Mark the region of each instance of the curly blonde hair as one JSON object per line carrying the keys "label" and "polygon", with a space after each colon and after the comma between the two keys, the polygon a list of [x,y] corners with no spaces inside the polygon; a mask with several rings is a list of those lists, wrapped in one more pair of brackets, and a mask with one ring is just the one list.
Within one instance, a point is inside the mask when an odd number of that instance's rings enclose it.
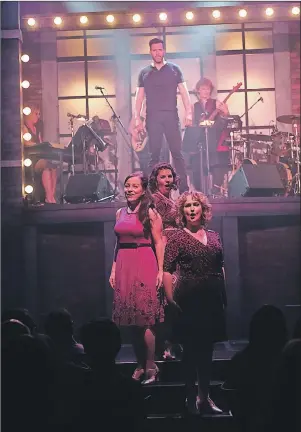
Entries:
{"label": "curly blonde hair", "polygon": [[212,206],[209,202],[207,196],[201,192],[195,191],[186,191],[178,198],[176,203],[178,211],[179,218],[185,227],[186,225],[186,219],[184,213],[184,207],[188,197],[191,196],[193,200],[198,201],[201,205],[202,209],[201,222],[202,227],[203,225],[205,228],[212,217]]}

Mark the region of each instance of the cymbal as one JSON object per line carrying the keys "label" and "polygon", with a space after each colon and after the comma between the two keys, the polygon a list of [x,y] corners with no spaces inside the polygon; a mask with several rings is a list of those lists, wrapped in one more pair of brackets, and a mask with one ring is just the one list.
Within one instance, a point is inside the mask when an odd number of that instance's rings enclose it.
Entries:
{"label": "cymbal", "polygon": [[300,114],[296,114],[294,115],[284,115],[277,117],[276,121],[287,124],[292,124],[293,122],[300,123]]}
{"label": "cymbal", "polygon": [[251,141],[266,142],[271,142],[272,140],[271,136],[270,135],[256,134],[242,134],[241,137]]}

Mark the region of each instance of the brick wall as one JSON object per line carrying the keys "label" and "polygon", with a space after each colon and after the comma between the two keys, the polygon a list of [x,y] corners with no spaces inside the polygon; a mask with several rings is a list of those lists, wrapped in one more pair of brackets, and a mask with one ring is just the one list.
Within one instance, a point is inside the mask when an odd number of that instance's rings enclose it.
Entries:
{"label": "brick wall", "polygon": [[290,24],[290,56],[291,78],[291,83],[292,105],[292,114],[300,114],[300,23],[296,22]]}
{"label": "brick wall", "polygon": [[29,62],[25,63],[22,62],[22,80],[28,80],[30,83],[30,87],[23,90],[23,106],[34,104],[41,108],[42,106],[42,88],[41,65],[41,51],[40,36],[39,32],[35,32],[29,33],[23,32],[22,54],[28,54],[30,58]]}

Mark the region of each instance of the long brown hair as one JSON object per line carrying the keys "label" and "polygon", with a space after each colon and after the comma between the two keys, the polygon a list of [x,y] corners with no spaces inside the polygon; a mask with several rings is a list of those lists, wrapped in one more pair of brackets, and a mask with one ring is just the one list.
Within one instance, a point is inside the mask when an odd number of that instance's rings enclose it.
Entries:
{"label": "long brown hair", "polygon": [[130,174],[126,177],[124,182],[124,186],[130,178],[136,177],[140,179],[141,183],[144,193],[140,199],[140,206],[138,212],[138,218],[143,225],[144,231],[145,236],[148,236],[151,232],[151,224],[149,214],[149,208],[153,209],[155,208],[153,200],[151,195],[148,189],[148,178],[141,172],[135,172]]}
{"label": "long brown hair", "polygon": [[178,188],[179,181],[179,177],[174,169],[169,163],[163,162],[155,165],[149,177],[149,188],[152,193],[155,193],[158,189],[157,177],[159,174],[161,170],[166,169],[170,170],[172,174],[173,178],[173,180],[172,189],[177,190]]}

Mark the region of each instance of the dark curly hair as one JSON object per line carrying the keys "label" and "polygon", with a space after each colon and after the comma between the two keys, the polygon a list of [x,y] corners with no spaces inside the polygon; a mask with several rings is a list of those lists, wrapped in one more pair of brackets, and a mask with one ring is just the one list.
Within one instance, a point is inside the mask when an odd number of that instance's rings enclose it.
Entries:
{"label": "dark curly hair", "polygon": [[205,228],[210,220],[211,220],[212,216],[212,207],[208,200],[207,196],[200,192],[196,191],[187,191],[182,194],[177,200],[177,202],[176,202],[180,220],[181,220],[184,226],[186,226],[186,219],[184,213],[184,207],[188,197],[191,196],[193,200],[194,200],[198,201],[201,205],[202,207],[201,224]]}
{"label": "dark curly hair", "polygon": [[149,208],[154,209],[155,207],[154,202],[150,193],[148,189],[148,179],[143,173],[139,171],[140,172],[135,172],[130,174],[126,177],[124,182],[124,186],[130,178],[137,177],[140,179],[142,187],[145,192],[144,195],[141,196],[140,201],[141,202],[140,207],[138,211],[138,217],[144,228],[144,233],[146,236],[150,234],[151,230],[151,226],[149,214]]}
{"label": "dark curly hair", "polygon": [[177,191],[179,182],[179,177],[173,167],[169,164],[165,162],[162,163],[159,163],[154,166],[152,171],[149,177],[149,188],[152,193],[154,193],[158,190],[157,177],[160,171],[164,169],[167,169],[171,171],[173,176],[173,184],[172,188]]}

